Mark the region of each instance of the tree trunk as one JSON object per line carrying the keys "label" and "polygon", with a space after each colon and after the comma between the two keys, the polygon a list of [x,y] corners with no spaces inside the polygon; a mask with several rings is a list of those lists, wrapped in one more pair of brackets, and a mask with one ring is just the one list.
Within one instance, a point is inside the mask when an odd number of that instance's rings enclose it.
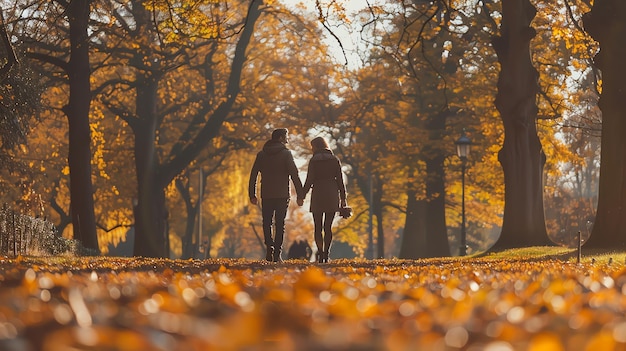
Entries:
{"label": "tree trunk", "polygon": [[626,113],[623,105],[626,100],[626,90],[624,86],[626,79],[626,67],[623,61],[626,56],[626,47],[623,42],[626,35],[626,23],[623,18],[626,13],[626,2],[622,0],[596,0],[591,11],[584,16],[584,24],[587,31],[600,45],[600,51],[595,58],[595,65],[602,71],[602,90],[599,102],[602,119],[601,158],[598,203],[595,221],[590,239],[586,244],[584,248],[601,248],[622,249],[626,248],[626,138]]}
{"label": "tree trunk", "polygon": [[185,204],[186,215],[185,230],[182,239],[182,252],[181,259],[188,259],[194,257],[194,251],[193,238],[195,225],[199,207],[197,201],[195,206],[192,202],[191,195],[189,188],[189,181],[185,185],[180,179],[176,179],[176,186]]}
{"label": "tree trunk", "polygon": [[188,208],[186,212],[187,216],[185,226],[185,231],[182,238],[182,252],[181,259],[188,259],[194,257],[195,249],[196,247],[193,242],[194,231],[197,215],[197,211]]}
{"label": "tree trunk", "polygon": [[404,259],[416,259],[426,257],[428,252],[427,247],[427,207],[426,200],[417,200],[417,192],[410,183],[407,192],[407,201],[405,223],[403,230],[402,240],[400,249],[399,258]]}
{"label": "tree trunk", "polygon": [[54,185],[50,188],[52,189],[48,196],[49,196],[49,203],[51,208],[56,211],[59,217],[59,221],[56,225],[57,235],[61,236],[67,226],[72,223],[72,218],[71,213],[67,212],[59,205],[57,201],[58,197],[58,191],[60,180],[60,178],[58,178],[54,181]]}
{"label": "tree trunk", "polygon": [[445,216],[445,186],[444,182],[445,176],[443,163],[445,156],[436,156],[426,160],[427,168],[426,190],[427,194],[426,209],[427,244],[425,257],[443,257],[451,255],[447,234],[447,230]]}
{"label": "tree trunk", "polygon": [[155,145],[157,125],[157,101],[158,79],[148,72],[143,76],[137,76],[137,95],[136,102],[137,120],[132,125],[135,138],[135,157],[138,191],[138,199],[135,222],[135,236],[134,255],[149,257],[169,257],[169,247],[166,248],[166,241],[164,235],[166,228],[164,214],[166,213],[164,188],[159,186],[157,179],[159,163]]}
{"label": "tree trunk", "polygon": [[84,247],[91,250],[95,254],[100,254],[96,230],[94,209],[91,165],[89,111],[91,102],[88,27],[91,1],[81,0],[74,0],[68,3],[67,11],[68,21],[70,25],[70,40],[71,46],[70,59],[68,67],[69,85],[69,102],[63,109],[68,118],[69,132],[69,146],[68,161],[70,173],[70,187],[71,209],[74,239],[79,240]]}
{"label": "tree trunk", "polygon": [[445,131],[446,119],[450,112],[446,109],[430,117],[426,122],[426,127],[429,132],[429,137],[421,153],[422,159],[426,164],[426,176],[424,181],[426,190],[425,198],[421,200],[416,199],[416,193],[409,185],[404,234],[400,254],[400,258],[422,258],[450,256],[450,251],[445,216],[445,171],[444,167],[445,151],[440,147]]}
{"label": "tree trunk", "polygon": [[[353,169],[353,178],[364,197],[369,208],[368,222],[369,224],[369,234],[365,258],[370,259],[376,258],[379,254],[374,252],[373,219],[376,215],[375,201],[374,199],[376,195],[374,189],[374,183],[378,178],[377,174],[373,174],[368,170],[366,174],[361,171],[365,168],[369,169],[369,167],[364,167],[357,163],[352,163],[351,165]],[[384,249],[384,243],[383,245],[383,251]],[[379,249],[380,251],[380,244]]]}
{"label": "tree trunk", "polygon": [[385,238],[383,220],[383,208],[382,204],[383,188],[383,182],[380,176],[377,175],[374,177],[375,181],[373,185],[373,197],[371,206],[373,206],[373,214],[376,218],[377,224],[376,228],[377,234],[377,253],[376,257],[381,259],[385,257]]}
{"label": "tree trunk", "polygon": [[445,173],[444,162],[446,158],[446,147],[442,147],[442,141],[446,132],[446,124],[447,118],[451,113],[446,107],[438,113],[430,115],[426,122],[426,127],[428,131],[429,135],[428,141],[423,150],[423,159],[426,164],[426,196],[427,240],[426,257],[444,257],[451,255],[447,233],[447,229],[445,215]]}
{"label": "tree trunk", "polygon": [[542,245],[550,245],[545,224],[543,201],[543,185],[542,181],[545,158],[536,128],[537,109],[536,98],[538,91],[538,74],[531,61],[530,48],[530,41],[536,34],[530,24],[536,13],[536,8],[527,0],[511,0],[502,2],[502,13],[501,36],[493,38],[493,44],[501,67],[495,104],[503,121],[505,137],[503,146],[498,156],[504,172],[505,188],[505,205],[502,232],[492,250]]}

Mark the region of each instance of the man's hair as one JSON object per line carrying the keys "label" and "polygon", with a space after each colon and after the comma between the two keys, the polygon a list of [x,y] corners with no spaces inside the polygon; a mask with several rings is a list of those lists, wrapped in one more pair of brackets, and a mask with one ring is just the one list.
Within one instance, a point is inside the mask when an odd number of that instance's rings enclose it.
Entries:
{"label": "man's hair", "polygon": [[288,133],[288,132],[287,128],[277,128],[279,129],[275,129],[272,133],[271,139],[274,140],[278,140],[282,137],[287,135]]}

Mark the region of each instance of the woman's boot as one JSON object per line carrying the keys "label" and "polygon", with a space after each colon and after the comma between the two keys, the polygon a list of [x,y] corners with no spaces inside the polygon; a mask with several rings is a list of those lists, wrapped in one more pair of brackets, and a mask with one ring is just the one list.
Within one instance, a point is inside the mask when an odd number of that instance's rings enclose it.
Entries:
{"label": "woman's boot", "polygon": [[275,246],[273,253],[273,262],[279,263],[283,263],[284,261],[282,258],[282,248],[276,248]]}
{"label": "woman's boot", "polygon": [[322,262],[324,263],[328,263],[329,259],[328,257],[329,253],[330,252],[326,251],[322,253]]}

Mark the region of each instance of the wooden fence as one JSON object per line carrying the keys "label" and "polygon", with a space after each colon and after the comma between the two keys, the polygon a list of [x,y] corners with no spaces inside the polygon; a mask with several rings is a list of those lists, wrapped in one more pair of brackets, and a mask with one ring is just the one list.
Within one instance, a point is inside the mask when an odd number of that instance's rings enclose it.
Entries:
{"label": "wooden fence", "polygon": [[21,214],[13,210],[5,203],[0,210],[0,255],[9,256],[29,255],[29,256],[52,255],[58,255],[68,253],[74,254],[79,252],[79,244],[75,241],[61,237],[52,223],[46,220]]}

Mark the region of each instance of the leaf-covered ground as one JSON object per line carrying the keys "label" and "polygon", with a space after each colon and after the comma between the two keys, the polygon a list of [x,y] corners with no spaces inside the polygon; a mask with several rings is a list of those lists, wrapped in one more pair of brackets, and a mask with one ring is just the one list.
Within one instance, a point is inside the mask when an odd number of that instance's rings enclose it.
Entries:
{"label": "leaf-covered ground", "polygon": [[559,258],[458,258],[411,261],[395,260],[335,260],[328,264],[313,264],[296,261],[278,264],[246,260],[161,260],[140,258],[68,257],[20,257],[0,259],[0,350],[415,350],[477,350],[496,351],[519,350],[593,350],[626,350],[626,269],[623,262],[600,260],[578,264],[575,260]]}

